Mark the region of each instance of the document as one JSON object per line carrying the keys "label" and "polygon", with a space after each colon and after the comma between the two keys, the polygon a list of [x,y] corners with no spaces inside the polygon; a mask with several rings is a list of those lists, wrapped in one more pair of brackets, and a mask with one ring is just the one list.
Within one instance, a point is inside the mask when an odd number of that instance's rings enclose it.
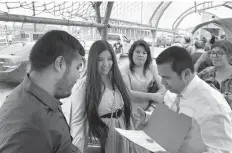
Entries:
{"label": "document", "polygon": [[141,131],[133,130],[125,130],[117,128],[115,128],[117,132],[121,134],[121,135],[125,137],[134,143],[137,144],[146,149],[153,152],[160,151],[165,151],[165,149],[163,148],[157,143],[148,136],[144,131],[140,130]]}
{"label": "document", "polygon": [[126,130],[116,129],[120,134],[127,138],[134,143],[135,143],[151,151],[167,151],[171,153],[178,153],[181,146],[191,126],[192,122],[192,118],[184,114],[179,114],[170,109],[166,105],[162,104],[156,104],[156,107],[153,112],[148,122],[146,127],[142,131]]}
{"label": "document", "polygon": [[172,110],[167,106],[163,104],[156,104],[156,107],[153,112],[149,120],[147,125],[143,130],[143,131],[164,148],[169,152],[174,153],[178,153],[181,146],[184,140],[184,139],[188,132],[191,126],[192,122],[192,118],[184,114],[179,114],[176,112]]}

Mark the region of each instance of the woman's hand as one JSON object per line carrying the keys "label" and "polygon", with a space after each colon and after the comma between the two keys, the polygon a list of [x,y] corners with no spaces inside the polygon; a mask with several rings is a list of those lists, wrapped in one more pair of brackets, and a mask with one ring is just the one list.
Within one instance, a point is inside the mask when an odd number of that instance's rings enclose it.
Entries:
{"label": "woman's hand", "polygon": [[136,112],[133,114],[134,118],[136,121],[136,125],[137,127],[145,121],[146,116],[145,112],[142,108],[138,107]]}
{"label": "woman's hand", "polygon": [[200,57],[196,62],[194,65],[194,68],[197,73],[198,71],[198,70],[201,64],[206,61],[210,58],[209,55],[210,57],[210,52],[209,51],[204,53],[200,56]]}
{"label": "woman's hand", "polygon": [[210,52],[209,51],[204,53],[203,53],[197,61],[197,63],[201,64],[202,63],[206,61],[210,58]]}

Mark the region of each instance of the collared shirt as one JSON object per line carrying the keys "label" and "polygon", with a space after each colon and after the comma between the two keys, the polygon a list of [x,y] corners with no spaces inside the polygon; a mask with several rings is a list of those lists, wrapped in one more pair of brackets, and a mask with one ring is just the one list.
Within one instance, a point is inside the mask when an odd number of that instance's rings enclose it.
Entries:
{"label": "collared shirt", "polygon": [[68,125],[62,112],[60,108],[60,101],[56,99],[44,90],[35,84],[30,80],[29,75],[27,75],[22,83],[14,89],[10,95],[7,98],[0,109],[0,152],[3,153],[67,153],[71,153],[79,151],[72,143]]}
{"label": "collared shirt", "polygon": [[[211,87],[197,76],[194,77],[194,78],[180,94],[183,96],[180,99],[180,109],[179,113],[182,113],[192,117],[192,124],[190,129],[178,153],[228,153],[232,151],[232,112],[228,104],[220,92]],[[176,98],[176,94],[172,93],[169,90],[166,94],[164,99],[166,104],[170,107]]]}

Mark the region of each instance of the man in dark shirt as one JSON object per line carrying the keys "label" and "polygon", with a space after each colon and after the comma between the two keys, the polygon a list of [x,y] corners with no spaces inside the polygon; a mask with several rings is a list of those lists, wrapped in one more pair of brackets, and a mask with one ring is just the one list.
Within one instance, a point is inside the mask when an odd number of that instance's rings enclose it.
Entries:
{"label": "man in dark shirt", "polygon": [[69,127],[62,112],[59,99],[70,96],[72,88],[78,78],[80,77],[79,70],[82,65],[82,59],[85,53],[83,46],[79,42],[79,41],[65,31],[54,30],[47,33],[36,42],[31,51],[29,59],[30,61],[30,70],[22,83],[14,89],[10,95],[8,96],[0,109],[0,152],[3,153],[75,153],[80,151],[72,143],[72,139],[70,134]]}
{"label": "man in dark shirt", "polygon": [[118,39],[116,43],[115,42],[113,46],[116,56],[117,61],[119,64],[119,60],[122,53],[122,47],[123,47],[120,41],[120,39]]}

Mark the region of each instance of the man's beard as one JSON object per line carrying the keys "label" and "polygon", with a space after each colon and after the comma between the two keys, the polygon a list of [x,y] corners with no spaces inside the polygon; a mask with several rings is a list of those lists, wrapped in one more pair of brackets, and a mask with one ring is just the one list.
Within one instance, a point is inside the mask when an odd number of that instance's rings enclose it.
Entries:
{"label": "man's beard", "polygon": [[71,87],[69,87],[68,82],[67,74],[68,76],[67,72],[59,81],[56,85],[56,88],[54,96],[56,99],[60,99],[69,97],[71,94]]}
{"label": "man's beard", "polygon": [[65,92],[67,93],[58,94],[60,93],[55,94],[54,97],[59,100],[62,99],[69,97],[71,94],[71,92]]}

